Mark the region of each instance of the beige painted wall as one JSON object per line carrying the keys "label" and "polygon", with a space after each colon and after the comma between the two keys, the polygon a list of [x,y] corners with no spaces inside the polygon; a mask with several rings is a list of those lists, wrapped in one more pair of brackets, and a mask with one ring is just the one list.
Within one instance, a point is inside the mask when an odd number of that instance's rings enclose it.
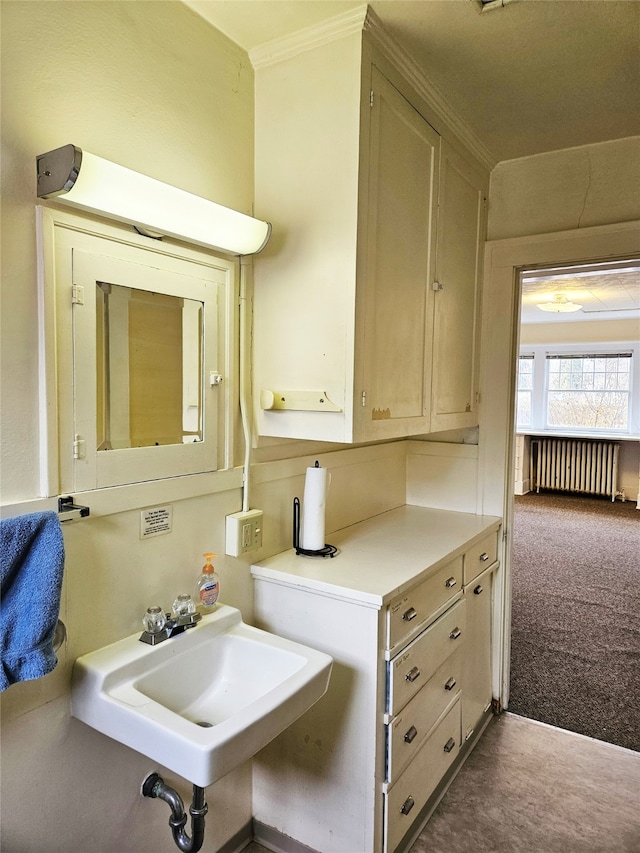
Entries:
{"label": "beige painted wall", "polygon": [[[20,2],[2,1],[2,373],[2,504],[7,515],[38,510],[38,358],[35,205],[35,155],[70,142],[106,158],[240,210],[251,212],[253,197],[253,74],[247,55],[179,2]],[[222,474],[218,492],[186,498],[182,484],[168,482],[148,488],[143,505],[173,505],[173,525],[170,534],[140,541],[140,509],[135,498],[117,511],[102,515],[97,494],[91,518],[63,526],[66,555],[61,614],[69,632],[55,671],[44,679],[16,684],[2,694],[2,850],[137,853],[174,849],[165,804],[140,797],[141,781],[155,768],[190,801],[190,785],[147,759],[86,727],[70,716],[70,677],[75,657],[141,629],[140,617],[150,602],[169,607],[177,592],[190,591],[207,549],[224,554],[224,517],[241,508],[240,476]],[[303,442],[273,443],[255,468],[252,506],[265,508],[264,548],[250,556],[257,560],[291,547],[291,499],[302,494],[305,467],[318,458],[334,476],[327,515],[327,533],[405,502],[405,460],[403,444],[337,451]],[[208,790],[209,814],[203,851],[212,853],[246,828],[251,817],[251,767],[245,764]],[[247,622],[252,620],[253,592],[249,561],[222,556],[216,560],[224,602],[240,608]]]}
{"label": "beige painted wall", "polygon": [[[179,2],[6,2],[1,3],[2,25],[2,503],[17,503],[38,497],[38,348],[35,215],[35,155],[70,142],[111,160],[249,213],[253,197],[253,73],[246,55]],[[172,848],[166,805],[139,797],[140,783],[155,765],[69,717],[70,666],[76,655],[139,629],[139,615],[153,598],[168,608],[175,593],[191,587],[205,549],[223,550],[224,514],[241,508],[239,491],[175,502],[172,534],[141,543],[138,510],[64,526],[66,561],[61,614],[70,635],[56,671],[42,680],[14,685],[2,695],[2,849],[17,851],[148,851]],[[212,807],[204,850],[213,851],[246,824],[251,815],[251,767],[243,767],[208,792]],[[228,566],[222,561],[226,602],[249,608],[252,599],[248,565]],[[168,774],[167,778],[190,800],[190,785]]]}
{"label": "beige painted wall", "polygon": [[617,320],[578,322],[541,323],[521,325],[520,330],[520,345],[585,343],[590,342],[629,341],[637,339],[640,329],[638,318]]}
{"label": "beige painted wall", "polygon": [[491,174],[488,239],[493,240],[561,231],[640,219],[640,136],[564,150],[499,163]]}

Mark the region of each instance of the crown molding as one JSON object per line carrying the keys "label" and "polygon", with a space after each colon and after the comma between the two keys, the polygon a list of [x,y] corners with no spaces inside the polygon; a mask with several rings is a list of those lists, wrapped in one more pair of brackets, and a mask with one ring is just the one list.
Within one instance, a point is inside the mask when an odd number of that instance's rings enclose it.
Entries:
{"label": "crown molding", "polygon": [[429,108],[477,158],[484,167],[491,171],[497,163],[496,159],[466,123],[451,107],[435,85],[428,78],[407,51],[386,30],[378,17],[368,5],[364,4],[355,9],[292,34],[270,41],[249,51],[249,58],[255,70],[277,63],[306,51],[349,35],[365,32],[373,43],[414,89]]}
{"label": "crown molding", "polygon": [[368,6],[365,4],[355,9],[289,35],[278,38],[250,50],[248,55],[254,70],[285,60],[298,54],[346,36],[363,32]]}
{"label": "crown molding", "polygon": [[364,31],[368,34],[375,45],[402,75],[439,119],[443,121],[459,139],[490,172],[495,167],[498,161],[466,123],[447,102],[437,87],[428,77],[402,45],[386,31],[378,16],[369,7],[364,23]]}

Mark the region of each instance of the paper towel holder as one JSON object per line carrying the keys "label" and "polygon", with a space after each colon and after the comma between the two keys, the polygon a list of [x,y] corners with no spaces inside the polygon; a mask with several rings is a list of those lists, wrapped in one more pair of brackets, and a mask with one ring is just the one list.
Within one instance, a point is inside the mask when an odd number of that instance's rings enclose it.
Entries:
{"label": "paper towel holder", "polygon": [[298,497],[294,497],[293,502],[293,546],[296,552],[296,555],[300,555],[316,557],[328,557],[333,558],[338,551],[337,547],[329,544],[325,544],[324,548],[316,550],[304,549],[300,546],[300,501]]}

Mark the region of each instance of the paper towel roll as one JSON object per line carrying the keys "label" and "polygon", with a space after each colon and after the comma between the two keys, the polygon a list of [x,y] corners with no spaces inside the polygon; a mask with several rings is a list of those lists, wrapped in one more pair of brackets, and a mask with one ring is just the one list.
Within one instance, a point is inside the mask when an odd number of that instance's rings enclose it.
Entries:
{"label": "paper towel roll", "polygon": [[303,499],[302,512],[301,546],[304,550],[315,551],[323,549],[325,545],[325,507],[330,478],[326,469],[321,467],[308,467],[306,471],[304,495]]}

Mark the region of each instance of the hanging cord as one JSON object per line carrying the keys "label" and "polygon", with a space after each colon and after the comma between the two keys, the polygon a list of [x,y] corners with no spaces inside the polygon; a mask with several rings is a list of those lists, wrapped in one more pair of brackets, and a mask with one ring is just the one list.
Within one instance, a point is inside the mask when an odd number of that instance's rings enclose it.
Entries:
{"label": "hanging cord", "polygon": [[239,328],[239,399],[242,424],[245,446],[243,480],[243,501],[242,508],[243,512],[249,511],[250,471],[252,447],[252,433],[249,409],[250,402],[247,398],[249,386],[247,373],[250,360],[247,350],[248,335],[247,286],[248,268],[251,262],[250,258],[246,256],[240,256],[240,263]]}

